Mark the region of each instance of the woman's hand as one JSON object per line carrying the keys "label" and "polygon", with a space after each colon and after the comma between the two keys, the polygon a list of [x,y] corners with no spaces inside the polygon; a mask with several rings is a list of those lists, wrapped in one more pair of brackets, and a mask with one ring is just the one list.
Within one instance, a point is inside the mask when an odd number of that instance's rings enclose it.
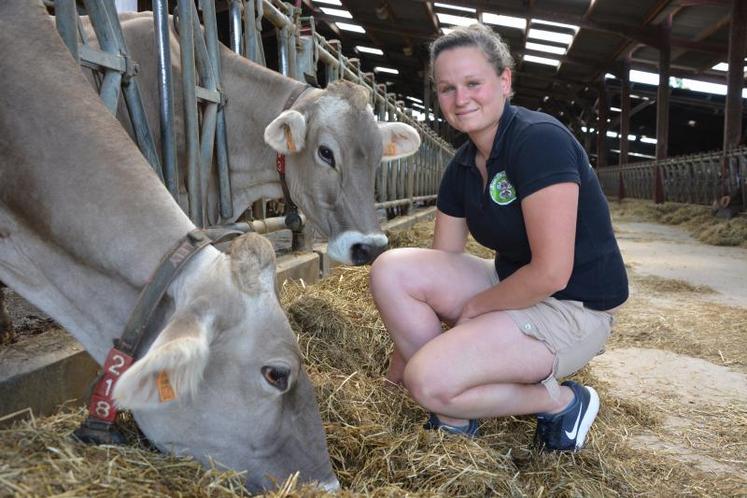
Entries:
{"label": "woman's hand", "polygon": [[482,314],[478,309],[475,303],[475,299],[474,297],[465,303],[465,304],[458,318],[455,323],[455,326],[463,323],[473,318]]}

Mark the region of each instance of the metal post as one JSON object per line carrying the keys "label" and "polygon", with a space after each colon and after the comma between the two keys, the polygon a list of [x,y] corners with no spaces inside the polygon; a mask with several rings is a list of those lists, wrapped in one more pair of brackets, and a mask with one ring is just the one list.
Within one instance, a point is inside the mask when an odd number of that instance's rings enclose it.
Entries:
{"label": "metal post", "polygon": [[241,16],[243,9],[243,0],[230,0],[229,8],[230,30],[230,47],[233,52],[240,55],[245,55],[245,48],[242,43],[242,27]]}
{"label": "metal post", "polygon": [[[103,2],[99,2],[91,0],[85,0],[84,3],[90,18],[101,49],[106,52],[116,55],[120,55],[120,48],[111,30],[107,29],[109,21],[105,11]],[[104,103],[111,113],[116,115],[120,94],[122,78],[122,74],[118,71],[114,69],[106,68],[100,91],[100,95]]]}
{"label": "metal post", "polygon": [[629,145],[628,137],[630,129],[630,57],[624,57],[622,67],[621,83],[622,87],[621,98],[620,139],[620,152],[618,164],[619,168],[618,173],[618,200],[622,200],[625,196],[624,182],[623,180],[622,167],[628,163]]}
{"label": "metal post", "polygon": [[200,171],[198,167],[199,153],[198,120],[196,93],[196,84],[192,3],[191,0],[182,0],[178,3],[182,72],[184,119],[185,135],[187,150],[187,164],[188,178],[189,210],[191,221],[201,228],[205,225],[202,208],[201,197],[201,186]]}
{"label": "metal post", "polygon": [[75,0],[55,0],[54,4],[55,8],[55,20],[56,28],[68,49],[77,63],[79,63],[78,44],[78,16],[75,4]]}
{"label": "metal post", "polygon": [[179,181],[178,177],[176,143],[174,124],[174,95],[170,54],[170,42],[168,22],[168,9],[167,0],[153,0],[154,24],[158,61],[159,103],[161,148],[163,163],[165,185],[173,197],[178,201],[179,192],[178,187]]}
{"label": "metal post", "polygon": [[653,195],[655,204],[664,202],[664,194],[662,172],[658,161],[666,159],[668,154],[669,110],[669,103],[670,89],[669,85],[671,50],[671,31],[672,17],[670,13],[660,26],[660,44],[659,81],[657,97],[657,129],[656,162],[654,168],[654,188]]}
{"label": "metal post", "polygon": [[606,81],[602,75],[598,88],[598,111],[597,134],[596,149],[597,147],[597,161],[596,166],[598,170],[607,166],[607,150],[606,141],[608,110],[608,95],[606,89]]}

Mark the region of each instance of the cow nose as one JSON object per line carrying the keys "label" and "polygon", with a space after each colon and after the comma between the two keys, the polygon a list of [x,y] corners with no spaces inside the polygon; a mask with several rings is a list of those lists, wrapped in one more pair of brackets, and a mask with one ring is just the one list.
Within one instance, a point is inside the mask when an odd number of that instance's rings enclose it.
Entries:
{"label": "cow nose", "polygon": [[385,246],[375,246],[363,243],[357,243],[352,245],[351,249],[352,261],[354,265],[362,265],[373,262],[374,259],[384,251]]}

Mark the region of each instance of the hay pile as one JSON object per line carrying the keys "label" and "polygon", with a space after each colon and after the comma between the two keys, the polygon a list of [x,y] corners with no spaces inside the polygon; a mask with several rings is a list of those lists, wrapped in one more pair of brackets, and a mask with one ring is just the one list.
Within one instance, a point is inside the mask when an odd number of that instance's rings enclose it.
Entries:
{"label": "hay pile", "polygon": [[[707,474],[682,461],[630,444],[631,435],[646,431],[661,432],[663,416],[646,405],[615,398],[602,379],[595,379],[587,368],[575,377],[596,387],[604,404],[583,452],[571,455],[542,455],[530,446],[534,428],[533,417],[513,417],[482,421],[480,437],[473,441],[421,429],[426,415],[401,389],[382,380],[392,345],[370,297],[367,284],[368,268],[339,267],[326,279],[315,284],[287,283],[281,287],[281,296],[315,385],[335,471],[343,487],[342,496],[570,496],[735,496],[747,494],[747,480],[738,476]],[[79,496],[242,496],[239,478],[235,474],[203,469],[192,462],[159,454],[138,443],[134,432],[129,436],[133,445],[123,448],[96,448],[71,443],[67,435],[82,420],[83,411],[68,407],[53,417],[25,422],[0,432],[0,494],[38,496],[60,494]],[[620,342],[683,348],[688,342],[708,356],[719,346],[695,342],[685,331],[719,318],[712,313],[702,317],[703,323],[682,323],[668,314],[660,320],[681,344],[659,342],[655,319],[624,308],[616,332]],[[733,458],[744,460],[747,453],[739,439],[747,430],[747,414],[738,411],[722,429]],[[431,224],[425,223],[406,233],[393,235],[393,244],[426,246],[430,244]],[[680,284],[640,281],[651,293],[698,295]],[[320,496],[324,493],[296,485],[291,478],[273,496]],[[747,359],[747,347],[742,345],[732,352]],[[729,333],[738,335],[743,322],[735,322]],[[728,320],[724,309],[713,310]]]}
{"label": "hay pile", "polygon": [[698,240],[707,244],[723,246],[736,246],[747,247],[747,219],[744,215],[736,217],[730,220],[718,219],[712,215],[710,207],[697,205],[667,202],[662,204],[655,204],[650,201],[635,199],[626,199],[621,202],[610,200],[609,206],[615,221],[644,221],[655,222],[672,225],[680,225],[687,229],[691,235]]}

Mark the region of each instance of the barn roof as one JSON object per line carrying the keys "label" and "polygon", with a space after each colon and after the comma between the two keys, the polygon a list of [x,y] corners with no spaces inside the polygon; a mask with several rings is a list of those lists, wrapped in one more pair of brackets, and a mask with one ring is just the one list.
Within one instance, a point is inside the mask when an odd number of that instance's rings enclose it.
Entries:
{"label": "barn roof", "polygon": [[[420,0],[303,0],[304,15],[313,15],[319,32],[328,39],[341,39],[345,56],[359,58],[363,71],[375,71],[377,82],[388,82],[389,88],[417,110],[421,104],[407,97],[423,100],[429,43],[444,30],[465,19],[482,21],[489,24],[506,40],[517,63],[514,78],[514,103],[553,114],[576,130],[592,125],[600,82],[605,77],[608,89],[612,130],[619,121],[620,95],[620,75],[625,59],[629,60],[631,71],[632,116],[630,133],[637,137],[630,151],[644,155],[654,155],[654,144],[639,141],[641,136],[654,137],[656,130],[656,86],[662,23],[671,17],[671,75],[675,78],[670,104],[670,155],[718,149],[722,146],[726,74],[723,64],[727,59],[732,0],[530,0],[451,0],[440,2]],[[693,80],[714,84],[716,94],[691,90]],[[365,33],[341,29],[341,21],[361,26]],[[361,51],[360,46],[380,49],[381,56]],[[343,18],[331,8],[346,11],[351,18]],[[396,69],[398,74],[384,73],[380,67]]]}

